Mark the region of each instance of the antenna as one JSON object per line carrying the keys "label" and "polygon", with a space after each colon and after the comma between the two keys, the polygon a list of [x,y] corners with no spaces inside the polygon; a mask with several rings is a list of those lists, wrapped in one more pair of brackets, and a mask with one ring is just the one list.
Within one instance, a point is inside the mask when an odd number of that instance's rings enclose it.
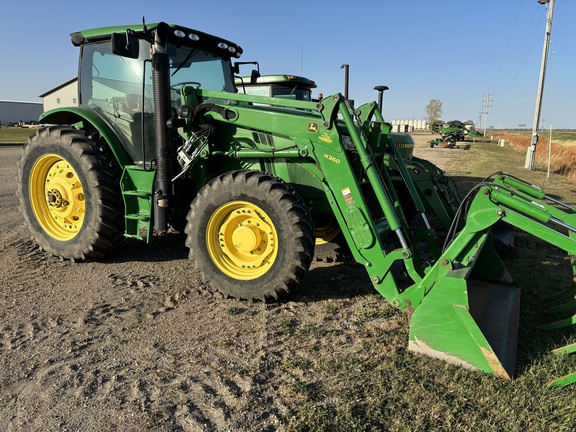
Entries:
{"label": "antenna", "polygon": [[301,60],[300,75],[303,76],[303,67],[304,49],[304,45],[302,42],[301,49]]}

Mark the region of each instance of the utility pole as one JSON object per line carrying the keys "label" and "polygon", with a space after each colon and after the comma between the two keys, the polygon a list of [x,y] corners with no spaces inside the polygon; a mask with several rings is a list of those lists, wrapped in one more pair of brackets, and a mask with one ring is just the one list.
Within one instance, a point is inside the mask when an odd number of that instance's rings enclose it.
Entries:
{"label": "utility pole", "polygon": [[491,94],[490,93],[483,95],[486,97],[483,101],[483,106],[484,122],[483,135],[485,138],[486,134],[487,120],[489,111],[492,106],[493,99],[490,99]]}
{"label": "utility pole", "polygon": [[543,49],[539,81],[537,95],[534,119],[532,131],[531,144],[529,148],[529,159],[527,156],[527,168],[533,171],[535,159],[536,147],[538,140],[538,132],[542,102],[542,97],[544,85],[548,52],[552,24],[554,0],[538,0],[538,4],[549,4],[547,15],[547,20],[544,44]]}

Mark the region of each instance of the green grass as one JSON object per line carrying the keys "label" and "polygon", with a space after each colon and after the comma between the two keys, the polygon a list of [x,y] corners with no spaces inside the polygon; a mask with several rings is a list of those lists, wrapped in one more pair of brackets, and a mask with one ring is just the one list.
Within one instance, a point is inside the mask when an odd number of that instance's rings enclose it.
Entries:
{"label": "green grass", "polygon": [[3,126],[0,130],[0,144],[23,144],[27,142],[29,136],[36,132],[36,128],[27,128],[13,127],[5,128]]}
{"label": "green grass", "polygon": [[[352,328],[348,334],[356,339],[338,343],[326,339],[326,335],[294,330],[299,338],[293,342],[301,347],[322,347],[319,355],[315,355],[313,348],[307,349],[297,357],[285,361],[282,366],[283,383],[278,391],[290,402],[283,431],[426,431],[430,430],[479,431],[523,431],[572,430],[576,420],[576,388],[552,389],[545,388],[545,383],[551,378],[575,369],[575,362],[545,354],[540,358],[520,359],[521,367],[520,375],[512,382],[503,381],[489,375],[452,366],[440,361],[406,351],[407,326],[398,327],[387,332],[381,330],[384,320],[367,332],[364,322],[347,321],[341,324]],[[543,331],[536,331],[533,325],[527,325],[531,332],[521,335],[521,352],[535,348],[533,338],[541,340],[546,338]],[[405,320],[401,312],[391,308],[387,316]],[[366,309],[372,300],[369,295],[358,300]]]}
{"label": "green grass", "polygon": [[[553,140],[564,141],[576,141],[576,132],[554,132],[553,130],[552,134],[552,138]],[[539,132],[541,136],[548,136],[548,132],[544,130],[543,130]]]}

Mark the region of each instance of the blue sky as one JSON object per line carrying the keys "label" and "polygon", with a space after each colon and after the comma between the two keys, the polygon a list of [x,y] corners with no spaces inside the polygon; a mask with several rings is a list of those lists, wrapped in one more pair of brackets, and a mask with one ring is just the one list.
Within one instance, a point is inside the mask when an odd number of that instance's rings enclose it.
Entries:
{"label": "blue sky", "polygon": [[[339,67],[345,63],[350,65],[350,96],[358,104],[376,100],[375,85],[387,85],[390,89],[384,95],[384,115],[386,120],[425,118],[425,107],[432,98],[443,101],[444,120],[473,120],[478,125],[486,94],[490,94],[491,106],[488,116],[488,125],[508,127],[532,126],[541,60],[547,8],[536,0],[408,0],[402,1],[380,0],[369,1],[317,0],[266,1],[196,0],[166,2],[143,0],[82,2],[70,1],[21,0],[2,3],[0,10],[0,38],[3,42],[2,65],[0,69],[0,100],[40,101],[39,95],[76,75],[78,50],[70,42],[70,33],[87,28],[140,22],[143,16],[150,22],[164,21],[183,25],[220,36],[238,43],[245,49],[241,61],[259,61],[261,73],[285,73],[303,75],[318,82],[318,91],[326,95],[344,91],[344,70]],[[556,0],[551,43],[542,110],[541,128],[576,128],[576,25],[576,1]]]}

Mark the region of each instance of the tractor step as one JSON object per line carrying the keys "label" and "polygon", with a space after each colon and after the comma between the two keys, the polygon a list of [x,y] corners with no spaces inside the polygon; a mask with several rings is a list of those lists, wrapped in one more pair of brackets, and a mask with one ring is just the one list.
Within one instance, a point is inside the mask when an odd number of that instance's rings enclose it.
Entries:
{"label": "tractor step", "polygon": [[152,235],[152,216],[149,211],[152,207],[151,202],[153,198],[153,188],[155,177],[155,171],[151,170],[147,170],[139,166],[125,166],[121,180],[121,188],[125,206],[125,237],[132,238],[137,238],[149,242]]}

